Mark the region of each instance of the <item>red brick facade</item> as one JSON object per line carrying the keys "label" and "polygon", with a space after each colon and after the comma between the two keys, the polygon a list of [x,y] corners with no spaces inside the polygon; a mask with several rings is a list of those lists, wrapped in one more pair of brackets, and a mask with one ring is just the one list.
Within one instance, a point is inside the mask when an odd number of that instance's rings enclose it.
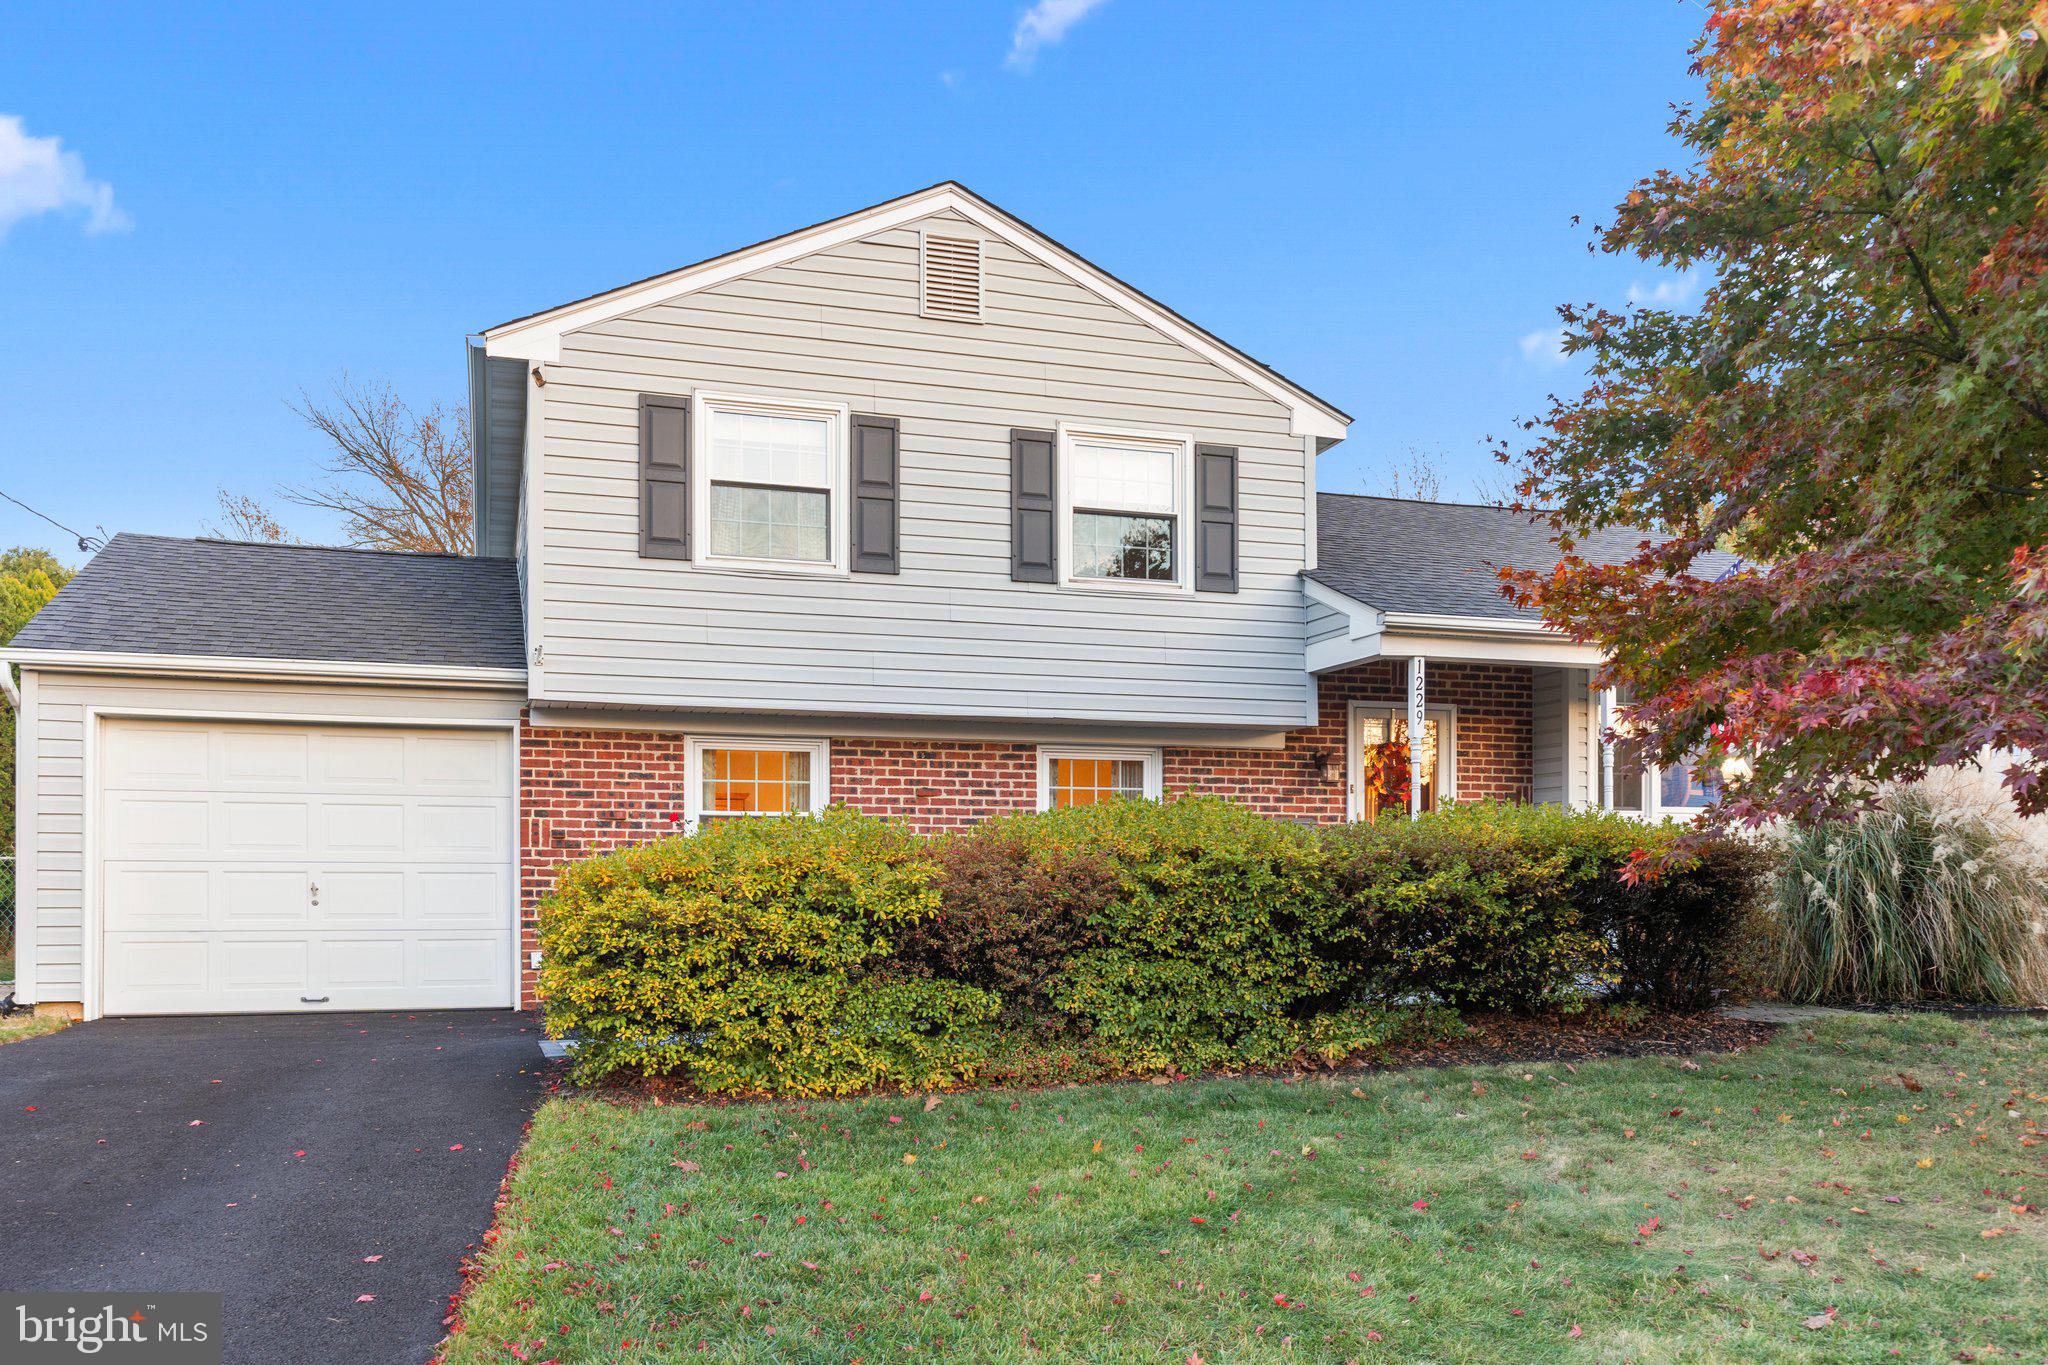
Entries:
{"label": "red brick facade", "polygon": [[[522,999],[531,1004],[533,989],[534,907],[563,863],[677,830],[683,813],[686,736],[681,731],[539,728],[524,724],[520,737]],[[1037,799],[1037,752],[1030,743],[848,738],[830,741],[830,799],[905,822],[923,833],[963,827],[1005,811],[1032,809]],[[1163,750],[1162,784],[1165,791],[1219,794],[1275,816],[1327,823],[1345,819],[1346,718],[1351,701],[1405,705],[1405,666],[1395,661],[1375,661],[1320,678],[1318,724],[1291,732],[1279,750],[1168,747]],[[1531,792],[1532,674],[1526,666],[1440,663],[1431,665],[1426,686],[1431,704],[1454,706],[1455,788],[1460,799],[1528,800]],[[1315,754],[1327,754],[1327,776],[1318,776]]]}

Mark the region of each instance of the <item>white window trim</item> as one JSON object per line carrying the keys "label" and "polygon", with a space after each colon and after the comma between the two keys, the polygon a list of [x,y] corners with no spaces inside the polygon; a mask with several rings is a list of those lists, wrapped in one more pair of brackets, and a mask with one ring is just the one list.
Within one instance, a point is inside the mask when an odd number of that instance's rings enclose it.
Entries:
{"label": "white window trim", "polygon": [[1160,800],[1162,795],[1163,751],[1157,748],[1118,748],[1091,746],[1040,746],[1037,755],[1037,811],[1051,810],[1053,790],[1053,762],[1058,759],[1101,759],[1139,761],[1143,764],[1143,797],[1149,800]]}
{"label": "white window trim", "polygon": [[[847,482],[849,455],[850,410],[847,404],[803,399],[776,398],[700,391],[692,396],[690,473],[691,533],[695,563],[703,567],[800,576],[847,576],[848,543]],[[830,554],[827,561],[803,561],[717,555],[710,550],[711,416],[713,409],[826,420],[832,425],[828,443],[828,535]]]}
{"label": "white window trim", "polygon": [[[1359,720],[1363,712],[1384,712],[1405,720],[1407,707],[1403,701],[1374,702],[1353,700],[1347,708],[1346,762],[1346,798],[1347,820],[1355,822],[1364,818],[1362,789],[1360,781],[1363,755]],[[1425,716],[1438,722],[1440,730],[1438,807],[1457,801],[1457,709],[1453,704],[1425,704]]]}
{"label": "white window trim", "polygon": [[[1194,437],[1186,434],[1063,422],[1056,425],[1057,555],[1061,586],[1080,590],[1155,596],[1191,594],[1193,590],[1192,558],[1193,458]],[[1171,446],[1175,456],[1174,581],[1170,583],[1085,577],[1074,575],[1073,528],[1074,506],[1071,450],[1075,439],[1151,447]]]}
{"label": "white window trim", "polygon": [[[703,756],[706,750],[746,750],[808,753],[812,758],[811,798],[806,813],[817,814],[829,804],[830,780],[830,741],[823,739],[810,740],[785,737],[732,737],[709,735],[689,738],[686,743],[684,810],[684,832],[693,834],[697,831],[702,813]],[[767,818],[767,813],[733,812],[727,818]]]}
{"label": "white window trim", "polygon": [[1670,807],[1663,804],[1660,798],[1663,763],[1645,759],[1643,767],[1644,804],[1639,810],[1612,805],[1614,786],[1611,777],[1617,745],[1606,740],[1605,733],[1612,726],[1619,704],[1615,689],[1606,689],[1601,694],[1601,705],[1597,723],[1601,732],[1600,757],[1601,768],[1596,783],[1596,804],[1606,811],[1649,822],[1669,820],[1687,824],[1700,818],[1711,806]]}

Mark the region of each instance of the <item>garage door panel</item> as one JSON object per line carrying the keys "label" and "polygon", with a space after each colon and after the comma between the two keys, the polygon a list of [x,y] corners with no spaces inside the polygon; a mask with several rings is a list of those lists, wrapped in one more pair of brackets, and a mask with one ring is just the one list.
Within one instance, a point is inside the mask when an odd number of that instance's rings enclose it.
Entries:
{"label": "garage door panel", "polygon": [[101,872],[104,1008],[109,1014],[501,1006],[512,996],[511,762],[506,734],[336,727],[108,721],[103,732]]}
{"label": "garage door panel", "polygon": [[274,789],[281,786],[304,787],[311,780],[310,757],[311,738],[306,732],[251,728],[221,731],[217,740],[219,784],[222,788],[251,787]]}
{"label": "garage door panel", "polygon": [[341,991],[364,989],[397,990],[407,986],[406,962],[408,943],[402,936],[381,938],[331,939],[321,941],[319,979],[323,987]]}
{"label": "garage door panel", "polygon": [[408,772],[411,784],[423,790],[461,794],[491,795],[505,789],[504,764],[508,761],[501,744],[489,736],[421,736],[411,739]]}
{"label": "garage door panel", "polygon": [[509,879],[501,869],[485,868],[467,872],[426,871],[416,874],[415,899],[417,907],[414,922],[421,928],[494,927],[500,925],[509,894]]}
{"label": "garage door panel", "polygon": [[204,856],[211,852],[212,806],[204,797],[180,798],[111,792],[107,801],[106,852],[109,857],[163,857],[175,854]]}
{"label": "garage door panel", "polygon": [[321,873],[318,915],[322,928],[390,926],[402,928],[408,921],[407,870],[394,868],[379,870],[370,869],[326,870]]}
{"label": "garage door panel", "polygon": [[313,753],[314,783],[322,788],[345,790],[373,789],[400,790],[406,786],[406,737],[395,733],[359,732],[326,732],[317,737]]}
{"label": "garage door panel", "polygon": [[212,785],[210,734],[205,730],[187,726],[159,726],[124,723],[119,745],[110,745],[102,769],[103,781],[110,787],[142,786],[153,790],[180,789],[207,791]]}
{"label": "garage door panel", "polygon": [[225,930],[290,929],[312,926],[311,875],[304,868],[226,867],[213,874],[219,890],[218,910],[211,927]]}
{"label": "garage door panel", "polygon": [[415,851],[429,857],[463,856],[501,860],[505,857],[509,811],[505,803],[496,801],[466,802],[420,802],[415,814]]}
{"label": "garage door panel", "polygon": [[383,858],[407,853],[406,829],[408,822],[407,804],[402,801],[350,801],[324,800],[318,805],[317,822],[319,827],[318,850],[324,856],[369,855]]}
{"label": "garage door panel", "polygon": [[311,984],[312,944],[307,938],[232,934],[220,936],[213,941],[220,983],[229,994],[295,992],[306,993]]}
{"label": "garage door panel", "polygon": [[108,863],[103,884],[106,927],[111,931],[148,930],[206,930],[214,925],[212,875],[206,868],[189,866]]}
{"label": "garage door panel", "polygon": [[466,989],[480,991],[503,985],[506,976],[507,936],[502,934],[423,937],[414,941],[417,984],[426,989]]}
{"label": "garage door panel", "polygon": [[311,814],[308,800],[301,798],[226,799],[219,802],[217,825],[220,837],[214,852],[224,856],[253,855],[271,858],[283,856],[306,857],[311,851]]}
{"label": "garage door panel", "polygon": [[106,987],[110,1011],[116,1001],[145,998],[159,1001],[169,1008],[204,1008],[211,997],[212,977],[209,941],[195,937],[169,937],[147,934],[109,935],[109,948],[120,947],[108,953]]}

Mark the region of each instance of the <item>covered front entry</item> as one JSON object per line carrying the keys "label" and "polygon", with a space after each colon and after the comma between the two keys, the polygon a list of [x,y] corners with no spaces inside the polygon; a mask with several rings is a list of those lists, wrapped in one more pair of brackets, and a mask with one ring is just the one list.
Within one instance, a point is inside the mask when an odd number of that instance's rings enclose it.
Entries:
{"label": "covered front entry", "polygon": [[512,738],[504,729],[409,728],[342,724],[279,724],[105,716],[96,723],[95,873],[103,1013],[146,1014],[503,1006],[513,1002]]}

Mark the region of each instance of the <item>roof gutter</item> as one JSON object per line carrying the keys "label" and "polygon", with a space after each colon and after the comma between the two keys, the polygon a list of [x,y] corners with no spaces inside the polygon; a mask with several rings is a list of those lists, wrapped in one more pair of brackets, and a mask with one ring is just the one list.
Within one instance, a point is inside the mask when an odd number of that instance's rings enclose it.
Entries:
{"label": "roof gutter", "polygon": [[523,689],[527,679],[525,669],[355,661],[152,654],[19,648],[0,650],[0,671],[10,664],[31,668],[78,672],[123,673],[191,677],[331,681],[444,686],[501,690]]}

